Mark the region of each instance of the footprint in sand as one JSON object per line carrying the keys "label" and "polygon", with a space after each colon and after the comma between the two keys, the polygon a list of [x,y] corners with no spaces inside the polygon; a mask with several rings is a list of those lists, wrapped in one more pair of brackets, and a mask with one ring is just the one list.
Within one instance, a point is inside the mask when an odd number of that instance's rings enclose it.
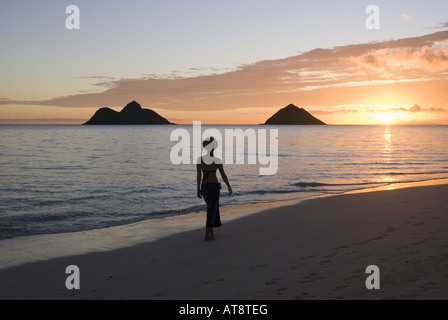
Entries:
{"label": "footprint in sand", "polygon": [[304,284],[314,282],[318,280],[324,279],[321,277],[316,277],[319,275],[316,273],[310,273],[310,274],[303,277],[303,281],[300,281],[300,284]]}
{"label": "footprint in sand", "polygon": [[333,288],[333,292],[342,290],[348,287],[348,285],[341,285],[339,286],[334,289]]}
{"label": "footprint in sand", "polygon": [[277,294],[278,295],[282,295],[284,292],[285,291],[289,289],[286,287],[282,287],[284,288],[280,288],[276,290]]}
{"label": "footprint in sand", "polygon": [[204,284],[208,285],[211,284],[223,282],[226,280],[223,278],[221,278],[213,281],[204,282]]}
{"label": "footprint in sand", "polygon": [[249,270],[251,271],[255,271],[255,270],[267,267],[267,265],[260,265],[253,267]]}
{"label": "footprint in sand", "polygon": [[424,291],[424,292],[430,290],[434,290],[438,289],[437,283],[435,282],[430,282],[424,285],[420,286],[420,289]]}
{"label": "footprint in sand", "polygon": [[281,278],[272,278],[272,279],[265,282],[266,285],[273,285],[277,283],[280,279]]}
{"label": "footprint in sand", "polygon": [[157,293],[152,297],[157,298],[162,298],[166,295],[163,293]]}

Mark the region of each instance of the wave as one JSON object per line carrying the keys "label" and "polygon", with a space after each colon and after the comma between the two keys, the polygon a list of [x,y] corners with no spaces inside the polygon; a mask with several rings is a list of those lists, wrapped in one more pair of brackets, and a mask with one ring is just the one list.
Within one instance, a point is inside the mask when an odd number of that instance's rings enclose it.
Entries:
{"label": "wave", "polygon": [[66,199],[44,200],[38,200],[34,203],[31,205],[38,207],[44,207],[53,206],[76,204],[82,201],[91,201],[106,200],[112,197],[111,195],[86,195],[86,196],[70,198]]}
{"label": "wave", "polygon": [[334,183],[312,182],[298,182],[296,183],[290,183],[288,187],[284,187],[273,189],[272,187],[261,190],[260,189],[256,190],[241,191],[237,193],[239,197],[240,196],[262,196],[273,195],[300,194],[308,194],[312,193],[319,194],[335,194],[359,188],[366,187],[373,187],[382,185],[385,183],[377,182],[347,183]]}
{"label": "wave", "polygon": [[84,231],[96,229],[100,229],[129,224],[142,221],[174,216],[178,216],[206,210],[205,205],[196,205],[183,208],[162,210],[144,213],[123,215],[119,211],[107,213],[108,219],[105,219],[105,215],[97,216],[93,213],[88,211],[70,212],[55,214],[37,214],[33,213],[17,215],[2,215],[0,222],[0,240],[18,237],[43,234],[49,234]]}
{"label": "wave", "polygon": [[299,189],[288,189],[284,190],[257,190],[238,192],[239,195],[259,195],[278,194],[287,194],[304,192],[304,193],[321,191],[322,190],[314,189],[301,190]]}
{"label": "wave", "polygon": [[383,174],[395,176],[408,175],[427,175],[444,174],[448,174],[448,171],[433,171],[429,172],[391,172],[383,173]]}
{"label": "wave", "polygon": [[372,182],[352,183],[338,183],[340,184],[332,183],[310,182],[299,182],[297,183],[293,183],[292,185],[297,187],[304,188],[313,187],[311,188],[321,187],[325,187],[330,186],[334,187],[343,186],[358,186],[375,185],[382,184],[378,182]]}

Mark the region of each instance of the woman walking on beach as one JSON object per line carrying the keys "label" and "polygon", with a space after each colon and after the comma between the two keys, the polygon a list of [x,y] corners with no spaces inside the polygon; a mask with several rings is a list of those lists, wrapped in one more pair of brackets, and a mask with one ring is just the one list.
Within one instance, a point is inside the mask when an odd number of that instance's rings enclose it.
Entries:
{"label": "woman walking on beach", "polygon": [[232,195],[232,189],[224,170],[221,159],[214,157],[214,150],[217,146],[217,142],[211,137],[203,142],[203,146],[206,150],[207,154],[198,160],[197,167],[197,196],[200,198],[204,197],[207,207],[207,212],[206,227],[205,240],[212,240],[216,238],[213,229],[215,227],[220,227],[221,223],[219,211],[219,201],[221,185],[218,181],[216,173],[219,169],[222,178],[228,188],[229,195]]}

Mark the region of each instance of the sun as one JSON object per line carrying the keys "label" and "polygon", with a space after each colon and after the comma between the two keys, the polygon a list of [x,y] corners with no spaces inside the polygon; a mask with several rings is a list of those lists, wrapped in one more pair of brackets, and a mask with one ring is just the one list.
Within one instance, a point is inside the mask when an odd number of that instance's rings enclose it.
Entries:
{"label": "sun", "polygon": [[378,124],[396,124],[400,122],[401,121],[403,121],[406,116],[402,111],[398,111],[400,107],[396,106],[398,107],[388,108],[384,108],[383,110],[379,110],[375,112],[374,121]]}
{"label": "sun", "polygon": [[388,124],[392,123],[397,119],[397,115],[392,113],[381,113],[377,115],[379,119],[382,123],[386,123]]}

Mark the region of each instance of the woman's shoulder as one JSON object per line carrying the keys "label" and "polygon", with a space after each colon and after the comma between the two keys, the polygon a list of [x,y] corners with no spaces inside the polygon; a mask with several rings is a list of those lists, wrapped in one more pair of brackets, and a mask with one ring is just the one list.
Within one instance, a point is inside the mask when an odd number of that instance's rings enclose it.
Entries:
{"label": "woman's shoulder", "polygon": [[196,164],[201,165],[222,165],[222,161],[220,158],[214,157],[206,156],[204,157],[199,157],[197,160]]}

